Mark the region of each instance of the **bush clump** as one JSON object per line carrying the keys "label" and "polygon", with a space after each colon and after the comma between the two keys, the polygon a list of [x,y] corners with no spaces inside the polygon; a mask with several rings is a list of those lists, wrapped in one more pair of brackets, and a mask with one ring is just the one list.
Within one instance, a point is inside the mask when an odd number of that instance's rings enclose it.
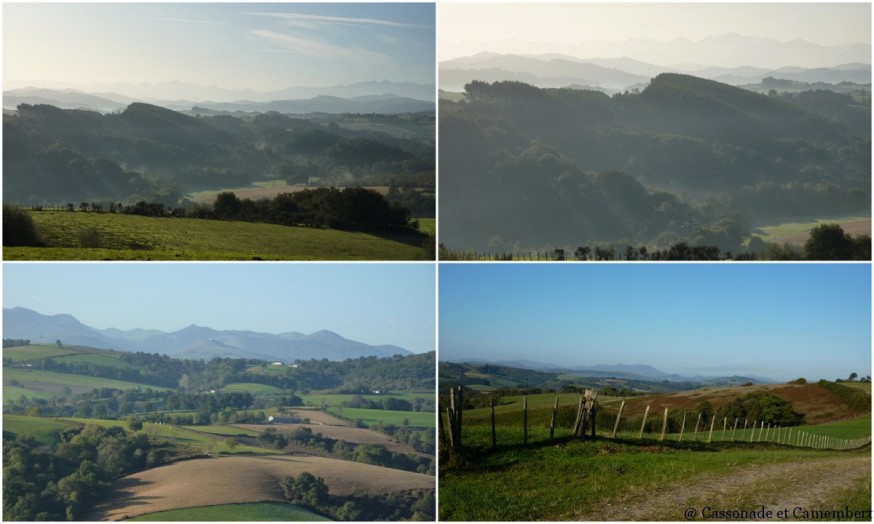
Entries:
{"label": "bush clump", "polygon": [[17,206],[3,204],[3,246],[41,246],[42,244],[33,219],[27,211]]}

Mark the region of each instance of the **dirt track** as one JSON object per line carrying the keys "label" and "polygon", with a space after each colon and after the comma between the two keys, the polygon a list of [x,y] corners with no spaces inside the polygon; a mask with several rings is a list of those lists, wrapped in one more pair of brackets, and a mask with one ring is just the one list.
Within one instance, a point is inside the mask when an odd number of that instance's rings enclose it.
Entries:
{"label": "dirt track", "polygon": [[269,501],[283,501],[283,496],[278,483],[287,475],[296,475],[305,471],[324,478],[332,495],[346,495],[360,493],[379,493],[418,488],[435,488],[435,477],[427,475],[351,462],[315,457],[268,456],[264,457],[233,456],[184,461],[130,475],[114,482],[109,500],[96,508],[85,520],[120,520],[128,517],[172,509],[231,503]]}
{"label": "dirt track", "polygon": [[[724,510],[754,509],[763,505],[775,513],[784,509],[802,508],[820,510],[838,510],[844,508],[821,505],[828,502],[830,494],[850,487],[866,478],[870,490],[871,455],[854,455],[834,457],[798,462],[739,468],[737,472],[719,477],[698,477],[690,481],[667,486],[657,493],[630,494],[625,502],[609,505],[600,512],[574,516],[579,520],[595,521],[616,520],[686,520],[684,513],[688,508],[694,508],[700,520],[702,507]],[[756,500],[753,505],[748,500]]]}

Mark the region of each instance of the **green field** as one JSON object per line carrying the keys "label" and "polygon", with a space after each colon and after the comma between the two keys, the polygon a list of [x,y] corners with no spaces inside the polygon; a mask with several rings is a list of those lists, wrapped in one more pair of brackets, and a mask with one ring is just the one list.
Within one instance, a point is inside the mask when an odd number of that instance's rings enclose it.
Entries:
{"label": "green field", "polygon": [[93,364],[101,366],[123,369],[134,369],[138,368],[135,364],[121,360],[118,355],[113,355],[94,353],[89,354],[73,354],[55,357],[58,362],[69,362]]}
{"label": "green field", "polygon": [[131,389],[143,389],[150,388],[157,391],[162,391],[168,389],[160,387],[97,377],[61,373],[20,368],[5,368],[3,372],[3,381],[4,387],[12,386],[11,381],[16,380],[20,384],[18,387],[41,394],[50,393],[57,395],[63,395],[64,388],[68,387],[75,391],[88,391],[95,388],[110,388],[126,390]]}
{"label": "green field", "polygon": [[9,386],[3,385],[2,392],[4,402],[11,400],[17,400],[21,397],[41,399],[48,400],[58,395],[57,392],[38,391],[16,386]]}
{"label": "green field", "polygon": [[52,445],[59,440],[59,433],[64,430],[78,425],[67,421],[45,418],[3,414],[3,431],[4,435],[9,435],[14,438],[20,435],[29,435],[33,437],[42,444],[48,445]]}
{"label": "green field", "polygon": [[[841,457],[841,452],[808,450],[770,449],[765,445],[736,445],[732,447],[712,447],[710,452],[702,452],[704,446],[692,444],[655,446],[650,443],[591,441],[571,440],[558,445],[502,448],[495,452],[472,452],[460,461],[461,466],[441,464],[439,520],[479,520],[496,521],[519,520],[592,520],[586,516],[614,506],[618,510],[628,504],[629,498],[652,498],[654,493],[661,493],[666,486],[676,483],[694,483],[697,478],[716,478],[732,474],[743,467],[759,467]],[[648,515],[644,520],[683,520],[679,504],[672,513]],[[730,507],[737,508],[758,503],[760,490],[745,494],[750,499],[735,499]]]}
{"label": "green field", "polygon": [[254,396],[267,395],[274,395],[282,392],[282,389],[272,386],[255,383],[231,383],[222,388],[222,392],[228,393],[232,392],[249,393]]}
{"label": "green field", "polygon": [[[373,234],[324,229],[231,221],[173,218],[160,218],[102,213],[55,211],[30,212],[41,238],[48,247],[3,247],[4,260],[287,260],[423,260],[422,236],[417,234]],[[94,247],[81,247],[81,232],[93,232],[99,240]]]}
{"label": "green field", "polygon": [[69,348],[60,348],[54,344],[49,345],[33,345],[5,348],[3,350],[3,358],[11,359],[12,361],[17,362],[32,360],[37,360],[46,358],[74,354]]}
{"label": "green field", "polygon": [[433,399],[433,393],[423,392],[407,392],[403,393],[394,393],[383,395],[327,394],[323,394],[301,395],[305,405],[313,407],[320,407],[324,406],[329,407],[339,406],[344,402],[350,402],[356,397],[360,396],[369,401],[378,401],[382,398],[388,397],[411,401],[417,398],[429,399]]}
{"label": "green field", "polygon": [[301,507],[289,504],[269,502],[257,503],[229,504],[172,510],[142,515],[126,520],[139,521],[159,521],[168,522],[191,521],[327,521],[331,520],[311,512]]}
{"label": "green field", "polygon": [[404,420],[408,421],[410,426],[417,427],[435,427],[435,414],[427,412],[419,412],[397,411],[370,409],[348,408],[336,406],[328,409],[329,412],[336,415],[349,420],[360,420],[365,424],[369,426],[375,424],[378,420],[383,424],[391,424],[399,426],[403,425]]}
{"label": "green field", "polygon": [[[164,424],[144,423],[142,431],[152,436],[163,437],[177,444],[188,446],[193,449],[215,453],[271,453],[267,449],[242,444],[237,444],[232,450],[224,439],[214,437],[207,433],[181,427]],[[80,418],[66,418],[61,420],[66,420],[86,424],[92,424],[107,427],[121,427],[128,430],[126,421]],[[239,433],[245,433],[241,429]]]}

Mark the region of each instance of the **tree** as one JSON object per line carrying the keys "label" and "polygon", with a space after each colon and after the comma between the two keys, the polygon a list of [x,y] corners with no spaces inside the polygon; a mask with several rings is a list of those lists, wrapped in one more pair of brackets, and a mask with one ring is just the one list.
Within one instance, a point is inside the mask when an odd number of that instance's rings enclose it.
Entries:
{"label": "tree", "polygon": [[289,502],[309,505],[313,507],[317,507],[323,504],[327,498],[328,494],[328,489],[323,478],[315,476],[308,472],[302,472],[297,478],[290,476],[285,477],[280,483],[284,495]]}
{"label": "tree", "polygon": [[216,197],[213,207],[214,212],[219,219],[226,219],[231,220],[236,219],[239,217],[242,206],[241,200],[232,192],[221,192]]}
{"label": "tree", "polygon": [[836,224],[823,224],[812,229],[810,233],[810,238],[805,242],[804,247],[805,258],[809,260],[852,260],[854,247],[852,238],[844,232],[840,225]]}
{"label": "tree", "polygon": [[858,374],[854,372],[853,372],[849,375],[848,380],[848,381],[852,382],[856,380],[858,378]]}

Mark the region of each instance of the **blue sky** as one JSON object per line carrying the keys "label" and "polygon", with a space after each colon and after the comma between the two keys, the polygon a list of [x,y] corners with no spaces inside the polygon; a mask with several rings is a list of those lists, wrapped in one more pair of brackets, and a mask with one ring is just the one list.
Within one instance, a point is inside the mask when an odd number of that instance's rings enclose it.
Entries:
{"label": "blue sky", "polygon": [[274,90],[292,86],[327,86],[385,80],[434,84],[435,58],[435,9],[433,4],[251,3],[121,3],[3,3],[4,83],[24,84],[48,81],[72,84],[181,82],[232,89]]}
{"label": "blue sky", "polygon": [[716,375],[750,374],[782,380],[803,376],[811,380],[845,378],[852,372],[869,375],[871,367],[871,267],[866,264],[704,264],[515,264],[444,264],[439,269],[439,355],[441,360],[485,359],[490,360],[524,359],[571,367],[601,364],[648,364],[669,373]]}
{"label": "blue sky", "polygon": [[141,328],[174,331],[192,324],[218,329],[250,330],[271,333],[296,331],[308,334],[323,329],[334,331],[347,338],[370,344],[394,344],[416,352],[435,350],[435,270],[433,264],[185,264],[90,264],[68,263],[31,264],[7,263],[3,266],[3,308],[21,306],[46,314],[69,313],[86,325],[101,329],[112,327],[123,329]]}

